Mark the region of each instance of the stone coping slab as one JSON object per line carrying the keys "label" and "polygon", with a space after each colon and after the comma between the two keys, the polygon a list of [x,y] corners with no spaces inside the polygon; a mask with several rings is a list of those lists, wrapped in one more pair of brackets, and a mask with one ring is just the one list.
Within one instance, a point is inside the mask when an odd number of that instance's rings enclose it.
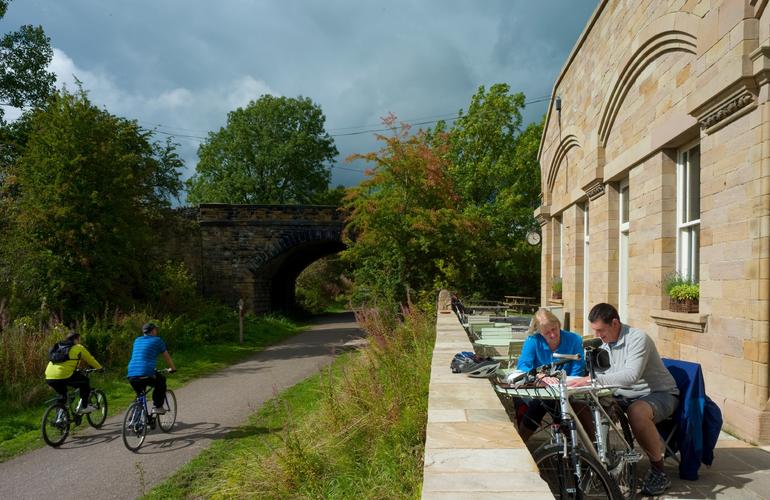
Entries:
{"label": "stone coping slab", "polygon": [[473,346],[455,314],[437,314],[437,335],[431,365],[422,498],[434,500],[478,498],[493,499],[553,499],[549,487],[540,477],[529,450],[522,442],[489,381],[451,373],[450,364],[454,354],[460,351],[473,351]]}

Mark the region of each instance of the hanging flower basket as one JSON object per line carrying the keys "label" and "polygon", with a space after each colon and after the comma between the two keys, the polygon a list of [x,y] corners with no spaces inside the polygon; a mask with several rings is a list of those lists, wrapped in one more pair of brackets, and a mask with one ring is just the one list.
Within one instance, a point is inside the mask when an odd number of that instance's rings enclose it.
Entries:
{"label": "hanging flower basket", "polygon": [[673,312],[691,313],[695,313],[699,311],[699,301],[691,299],[679,299],[669,298],[669,310]]}

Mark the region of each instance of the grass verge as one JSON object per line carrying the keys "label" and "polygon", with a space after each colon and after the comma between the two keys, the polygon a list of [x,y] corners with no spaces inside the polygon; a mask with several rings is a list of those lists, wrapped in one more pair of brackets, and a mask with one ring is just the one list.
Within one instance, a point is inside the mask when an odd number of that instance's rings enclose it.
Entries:
{"label": "grass verge", "polygon": [[288,389],[269,402],[242,427],[211,446],[165,482],[152,490],[145,498],[340,498],[416,498],[420,496],[431,355],[435,329],[429,315],[406,311],[401,322],[372,313],[359,315],[359,323],[368,334],[369,346],[358,353],[341,356],[324,372]]}
{"label": "grass verge", "polygon": [[[245,329],[244,344],[232,343],[219,343],[208,345],[204,351],[197,345],[185,349],[183,344],[179,344],[176,350],[169,350],[179,371],[169,377],[169,387],[176,388],[188,381],[217,371],[262,350],[266,347],[298,332],[302,327],[283,318],[265,317],[251,320]],[[19,405],[3,404],[0,410],[0,463],[24,452],[44,445],[40,432],[40,420],[45,407],[42,403],[19,409]],[[110,366],[104,374],[94,374],[91,379],[92,386],[103,390],[107,393],[109,415],[114,415],[129,405],[135,396],[125,377],[125,366]],[[53,397],[53,392],[46,386],[41,373],[40,386],[34,389]],[[85,420],[74,432],[86,425]],[[99,353],[92,351],[98,359]]]}

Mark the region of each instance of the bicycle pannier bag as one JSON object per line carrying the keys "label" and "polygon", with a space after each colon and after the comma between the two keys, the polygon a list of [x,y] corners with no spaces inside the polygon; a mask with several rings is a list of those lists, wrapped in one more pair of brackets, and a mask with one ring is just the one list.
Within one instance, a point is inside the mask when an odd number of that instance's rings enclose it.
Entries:
{"label": "bicycle pannier bag", "polygon": [[50,362],[56,363],[60,363],[70,360],[69,352],[73,344],[65,342],[58,342],[49,349],[49,353],[48,357]]}

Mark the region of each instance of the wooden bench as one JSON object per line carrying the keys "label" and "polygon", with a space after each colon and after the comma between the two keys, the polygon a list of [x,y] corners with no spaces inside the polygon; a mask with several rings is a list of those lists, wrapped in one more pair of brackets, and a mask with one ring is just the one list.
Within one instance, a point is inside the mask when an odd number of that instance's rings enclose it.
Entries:
{"label": "wooden bench", "polygon": [[506,295],[503,302],[507,309],[512,311],[515,313],[532,313],[536,311],[539,306],[535,297]]}

